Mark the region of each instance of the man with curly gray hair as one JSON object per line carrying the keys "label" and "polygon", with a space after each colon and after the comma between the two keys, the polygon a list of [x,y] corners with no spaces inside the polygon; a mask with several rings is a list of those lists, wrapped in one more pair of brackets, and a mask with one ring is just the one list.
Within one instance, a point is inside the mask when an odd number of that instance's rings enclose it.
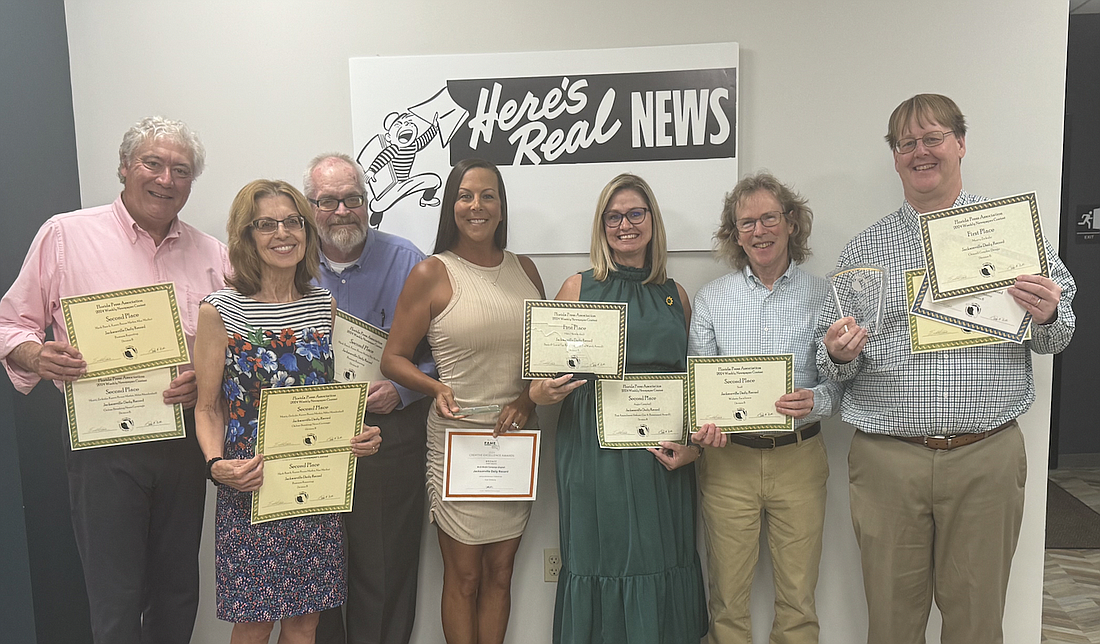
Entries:
{"label": "man with curly gray hair", "polygon": [[[115,291],[172,281],[187,345],[193,345],[199,301],[222,286],[229,266],[224,244],[179,220],[178,215],[188,200],[193,182],[203,169],[205,153],[195,133],[182,122],[150,116],[131,126],[120,145],[118,175],[124,187],[114,203],[53,216],[39,229],[18,277],[0,302],[0,356],[14,386],[26,394],[41,380],[52,380],[60,389],[89,371],[81,352],[68,342],[60,298]],[[186,437],[148,442],[121,442],[68,452],[67,461],[72,521],[88,593],[93,639],[98,644],[189,643],[198,605],[198,555],[206,489],[202,456],[195,441],[193,408],[198,394],[191,365],[180,365],[176,376],[166,369],[144,372],[151,382],[165,382],[162,404],[181,406]],[[126,421],[134,427],[148,421],[140,407],[132,407]]]}
{"label": "man with curly gray hair", "polygon": [[721,434],[714,424],[703,425],[706,449],[697,467],[708,559],[711,624],[708,641],[714,644],[751,641],[750,594],[762,527],[766,522],[774,572],[775,616],[770,641],[774,644],[817,644],[819,632],[815,595],[822,545],[828,465],[819,421],[837,411],[841,388],[819,374],[816,363],[815,322],[827,296],[827,283],[798,267],[808,256],[812,217],[807,201],[766,171],[743,178],[726,197],[716,238],[716,252],[736,270],[702,287],[694,298],[688,348],[689,355],[706,356],[792,354],[795,390],[774,401],[777,413],[792,417],[797,431],[777,434]]}

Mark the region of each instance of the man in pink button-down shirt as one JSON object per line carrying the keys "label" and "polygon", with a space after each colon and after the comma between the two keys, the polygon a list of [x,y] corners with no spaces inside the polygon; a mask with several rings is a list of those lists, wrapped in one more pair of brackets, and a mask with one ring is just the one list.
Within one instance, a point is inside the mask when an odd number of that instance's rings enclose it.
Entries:
{"label": "man in pink button-down shirt", "polygon": [[[178,215],[188,199],[193,181],[203,170],[205,152],[196,135],[182,122],[153,117],[141,120],[125,134],[120,150],[119,177],[123,184],[122,194],[112,204],[55,215],[36,234],[18,277],[0,303],[0,357],[16,389],[26,394],[42,379],[54,380],[58,387],[81,376],[88,368],[80,353],[67,342],[60,298],[173,281],[188,346],[193,344],[200,299],[222,287],[229,266],[225,245],[179,220]],[[73,526],[88,591],[94,640],[97,644],[186,643],[191,639],[198,603],[198,554],[206,488],[205,467],[194,436],[195,377],[188,365],[163,394],[164,404],[183,404],[187,438],[69,451],[67,463]]]}

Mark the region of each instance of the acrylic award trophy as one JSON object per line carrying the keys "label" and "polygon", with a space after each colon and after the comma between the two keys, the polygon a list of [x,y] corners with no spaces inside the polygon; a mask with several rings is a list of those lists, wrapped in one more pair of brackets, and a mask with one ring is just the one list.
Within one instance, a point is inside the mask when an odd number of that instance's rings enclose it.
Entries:
{"label": "acrylic award trophy", "polygon": [[874,333],[881,325],[884,311],[887,282],[887,273],[884,268],[871,265],[855,265],[834,270],[827,277],[840,317],[852,316],[858,325],[866,330],[869,335]]}

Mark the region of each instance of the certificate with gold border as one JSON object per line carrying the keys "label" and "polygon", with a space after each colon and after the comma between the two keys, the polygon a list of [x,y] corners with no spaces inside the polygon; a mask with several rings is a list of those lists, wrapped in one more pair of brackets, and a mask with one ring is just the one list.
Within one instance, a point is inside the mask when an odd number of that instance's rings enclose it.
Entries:
{"label": "certificate with gold border", "polygon": [[1016,277],[1022,274],[1050,275],[1035,193],[1030,192],[1013,196],[919,215],[921,237],[932,300],[937,301],[1005,288],[1014,284]]}
{"label": "certificate with gold border", "polygon": [[332,343],[334,358],[335,380],[341,382],[374,381],[384,379],[380,366],[382,353],[385,347],[388,336],[387,332],[343,311],[338,309],[334,322],[332,336]]}
{"label": "certificate with gold border", "polygon": [[595,384],[596,414],[596,426],[600,448],[623,449],[657,447],[663,441],[686,444],[687,432],[688,385],[686,373],[627,373],[623,380],[597,380]]}
{"label": "certificate with gold border", "polygon": [[251,523],[255,524],[297,516],[351,511],[357,458],[351,453],[350,448],[346,450],[328,451],[269,459],[264,459],[263,486],[252,495]]}
{"label": "certificate with gold border", "polygon": [[538,467],[542,433],[537,430],[508,431],[494,438],[490,430],[471,430],[448,428],[445,434],[443,484],[443,499],[447,501],[533,501],[536,497],[538,478]]}
{"label": "certificate with gold border", "polygon": [[522,378],[527,379],[555,377],[569,373],[588,378],[621,380],[625,372],[625,359],[627,304],[604,302],[569,302],[546,300],[524,300],[524,311]]}
{"label": "certificate with gold border", "polygon": [[350,440],[361,432],[369,383],[344,383],[322,385],[268,388],[261,390],[256,451],[264,455],[264,483],[252,497],[252,524],[295,516],[351,511],[356,458],[352,455]]}
{"label": "certificate with gold border", "polygon": [[926,270],[922,268],[905,271],[907,297],[909,314],[908,319],[911,348],[912,354],[951,350],[971,346],[978,346],[1008,342],[1006,340],[976,331],[912,313],[917,294],[921,291]]}
{"label": "certificate with gold border", "polygon": [[182,438],[186,435],[182,404],[167,405],[163,401],[163,393],[178,375],[178,368],[174,366],[99,378],[64,382],[64,392],[70,441],[73,450]]}
{"label": "certificate with gold border", "polygon": [[688,357],[690,428],[697,429],[708,423],[712,423],[725,433],[794,431],[793,418],[779,413],[775,408],[776,401],[784,395],[793,391],[793,355],[789,354],[710,357]]}
{"label": "certificate with gold border", "polygon": [[173,283],[164,284],[73,297],[61,298],[61,304],[69,343],[80,351],[87,365],[87,372],[80,378],[87,379],[190,362]]}
{"label": "certificate with gold border", "polygon": [[950,325],[1019,344],[1030,337],[1032,315],[1014,299],[1005,289],[984,292],[937,302],[931,301],[927,279],[917,283],[913,301],[908,312],[913,316]]}

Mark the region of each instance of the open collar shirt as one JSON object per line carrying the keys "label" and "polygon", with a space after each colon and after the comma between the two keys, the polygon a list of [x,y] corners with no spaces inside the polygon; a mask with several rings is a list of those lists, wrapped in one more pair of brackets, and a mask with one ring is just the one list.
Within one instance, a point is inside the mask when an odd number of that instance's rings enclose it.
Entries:
{"label": "open collar shirt", "polygon": [[[871,334],[861,354],[850,363],[836,365],[830,358],[822,340],[830,324],[841,317],[833,298],[827,298],[817,328],[817,364],[822,373],[833,380],[847,384],[842,402],[842,418],[864,432],[902,436],[915,436],[983,432],[997,427],[1025,413],[1035,399],[1031,353],[1058,353],[1068,346],[1076,324],[1071,304],[1076,292],[1075,282],[1055,250],[1045,241],[1051,279],[1063,288],[1056,319],[1047,325],[1032,324],[1032,338],[1022,344],[1009,342],[918,354],[911,353],[904,271],[925,267],[917,212],[906,200],[901,208],[869,227],[849,242],[837,260],[837,268],[861,264],[877,265],[888,270],[885,310],[881,327]],[[953,207],[982,202],[984,198],[961,191]]]}
{"label": "open collar shirt", "polygon": [[148,233],[138,225],[127,211],[120,196],[111,204],[57,215],[46,221],[35,236],[19,274],[0,302],[0,355],[14,387],[27,394],[40,380],[37,374],[22,369],[6,358],[14,348],[27,341],[43,343],[47,327],[52,327],[54,341],[68,343],[60,298],[105,292],[168,282],[173,282],[188,350],[192,350],[196,331],[199,305],[203,297],[224,286],[224,276],[231,271],[226,248],[221,242],[176,218],[159,247]]}
{"label": "open collar shirt", "polygon": [[693,300],[688,349],[689,356],[708,356],[793,354],[794,387],[809,389],[814,392],[814,405],[810,414],[796,421],[798,425],[805,425],[834,414],[839,403],[841,386],[820,376],[816,362],[815,326],[829,292],[825,281],[802,270],[792,262],[785,273],[777,279],[770,290],[754,275],[749,266],[716,279],[700,289]]}
{"label": "open collar shirt", "polygon": [[[399,296],[410,271],[426,257],[412,242],[392,234],[370,229],[363,249],[358,259],[340,273],[332,270],[326,257],[321,254],[321,272],[318,284],[328,290],[336,300],[339,309],[389,333]],[[393,383],[401,399],[400,409],[424,396],[420,393]],[[426,374],[436,378],[435,366],[428,351],[417,366]]]}

